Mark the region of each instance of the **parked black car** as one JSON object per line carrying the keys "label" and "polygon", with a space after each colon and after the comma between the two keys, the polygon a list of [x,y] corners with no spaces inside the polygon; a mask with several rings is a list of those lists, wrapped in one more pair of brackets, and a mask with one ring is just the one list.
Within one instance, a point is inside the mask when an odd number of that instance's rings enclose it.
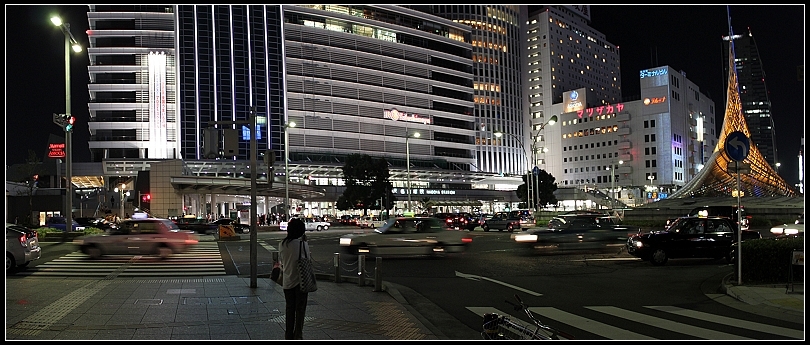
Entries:
{"label": "parked black car", "polygon": [[[737,206],[711,205],[712,206],[707,205],[693,208],[686,216],[691,217],[695,216],[700,217],[724,217],[736,222],[738,217],[737,210]],[[741,225],[743,230],[749,230],[751,216],[746,214],[745,207],[741,206],[740,208],[742,219]],[[667,220],[667,228],[676,219],[674,218]]]}
{"label": "parked black car", "polygon": [[249,224],[240,223],[233,219],[227,218],[220,218],[210,223],[218,225],[216,226],[223,225],[230,225],[234,227],[235,232],[240,233],[250,233],[250,228]]}
{"label": "parked black car", "polygon": [[606,252],[610,251],[617,252],[621,250],[627,241],[628,237],[640,231],[640,227],[617,224],[612,217],[604,214],[594,213],[586,214],[568,214],[556,216],[549,221],[549,225],[547,229],[528,230],[511,236],[517,243],[529,245],[536,250],[560,252],[565,251],[597,251]]}
{"label": "parked black car", "polygon": [[455,230],[467,230],[472,231],[479,225],[479,221],[475,216],[470,213],[466,212],[460,212],[453,214],[449,214],[450,216],[445,219],[447,226]]}
{"label": "parked black car", "polygon": [[219,229],[219,225],[217,224],[209,223],[206,218],[184,217],[175,220],[176,225],[183,230],[190,230],[196,233],[201,234],[214,234],[218,233]]}
{"label": "parked black car", "polygon": [[501,231],[506,230],[512,232],[516,229],[521,229],[520,217],[516,216],[511,216],[507,213],[501,211],[483,222],[485,223],[482,224],[483,231],[487,232],[491,230],[496,230]]}
{"label": "parked black car", "polygon": [[[671,258],[710,258],[731,260],[731,254],[732,244],[737,241],[737,224],[727,217],[703,217],[695,216],[678,218],[665,230],[645,233],[641,232],[627,239],[626,248],[628,253],[656,265],[663,265]],[[743,240],[761,238],[759,231],[743,230]]]}

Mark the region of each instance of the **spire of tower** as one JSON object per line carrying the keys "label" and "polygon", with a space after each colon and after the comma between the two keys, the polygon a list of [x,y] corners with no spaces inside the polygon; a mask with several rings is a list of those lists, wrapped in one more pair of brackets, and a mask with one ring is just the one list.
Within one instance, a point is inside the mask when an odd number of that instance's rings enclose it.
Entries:
{"label": "spire of tower", "polygon": [[[742,112],[735,62],[733,32],[729,15],[729,69],[727,95],[723,124],[718,142],[711,155],[701,171],[696,174],[686,185],[670,196],[670,198],[684,198],[704,196],[732,196],[732,191],[737,190],[737,181],[733,169],[729,167],[732,160],[724,151],[726,136],[735,131],[740,131],[750,138],[751,134]],[[745,196],[763,197],[768,196],[796,196],[796,191],[784,181],[764,158],[752,141],[749,153],[743,163],[750,164],[751,168],[750,173],[740,175],[740,189]]]}

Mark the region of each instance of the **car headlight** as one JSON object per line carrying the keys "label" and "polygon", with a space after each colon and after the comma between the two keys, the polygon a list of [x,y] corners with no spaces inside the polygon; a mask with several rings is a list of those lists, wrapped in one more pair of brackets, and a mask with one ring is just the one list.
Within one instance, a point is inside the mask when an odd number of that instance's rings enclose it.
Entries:
{"label": "car headlight", "polygon": [[785,234],[792,235],[798,234],[798,229],[786,229],[788,228],[784,229]]}
{"label": "car headlight", "polygon": [[339,245],[342,246],[350,246],[352,241],[351,238],[340,238],[339,241]]}
{"label": "car headlight", "polygon": [[538,236],[533,234],[519,234],[514,236],[515,241],[520,243],[525,242],[537,242]]}
{"label": "car headlight", "polygon": [[643,242],[641,241],[635,240],[637,241],[633,241],[633,246],[635,246],[637,248],[642,248],[643,246]]}
{"label": "car headlight", "polygon": [[785,232],[785,228],[778,227],[774,227],[770,229],[770,232],[773,234],[779,235],[784,233]]}

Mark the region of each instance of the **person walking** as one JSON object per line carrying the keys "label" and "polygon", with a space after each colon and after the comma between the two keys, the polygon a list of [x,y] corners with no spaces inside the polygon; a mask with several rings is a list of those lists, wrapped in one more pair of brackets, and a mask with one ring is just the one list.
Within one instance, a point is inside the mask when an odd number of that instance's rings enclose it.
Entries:
{"label": "person walking", "polygon": [[279,249],[279,258],[281,262],[281,267],[283,279],[283,288],[285,299],[286,321],[285,339],[289,340],[302,339],[302,331],[307,303],[308,293],[301,290],[300,286],[301,278],[298,266],[298,260],[301,248],[308,254],[310,253],[305,234],[306,228],[304,222],[297,218],[293,218],[288,222],[287,229],[287,236],[280,242]]}

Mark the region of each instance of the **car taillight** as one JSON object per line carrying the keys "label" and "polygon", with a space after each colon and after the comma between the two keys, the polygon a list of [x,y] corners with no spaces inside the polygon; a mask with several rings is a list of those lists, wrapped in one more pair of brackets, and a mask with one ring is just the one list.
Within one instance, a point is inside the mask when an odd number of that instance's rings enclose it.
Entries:
{"label": "car taillight", "polygon": [[472,242],[473,239],[470,237],[466,237],[462,238],[462,243],[463,243],[467,244]]}
{"label": "car taillight", "polygon": [[28,246],[27,245],[27,238],[25,234],[23,234],[25,233],[21,234],[19,238],[20,244],[24,247]]}

